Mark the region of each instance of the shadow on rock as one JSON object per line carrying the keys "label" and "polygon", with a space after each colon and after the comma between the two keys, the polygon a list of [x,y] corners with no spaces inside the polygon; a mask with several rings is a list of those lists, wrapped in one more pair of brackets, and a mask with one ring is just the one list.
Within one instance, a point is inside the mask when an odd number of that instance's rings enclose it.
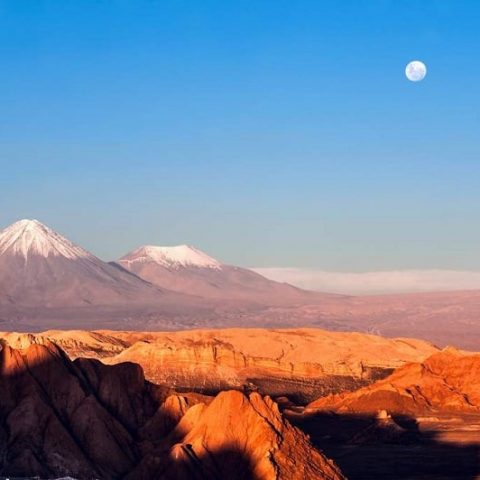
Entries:
{"label": "shadow on rock", "polygon": [[[287,414],[289,421],[309,435],[313,444],[336,462],[346,476],[352,480],[373,480],[377,479],[402,480],[413,479],[474,480],[480,477],[480,443],[479,432],[471,427],[471,420],[480,422],[480,418],[462,418],[457,415],[453,417],[432,417],[426,425],[420,425],[415,417],[406,415],[390,415],[346,414],[321,412],[303,415]],[[449,431],[452,437],[448,438]]]}

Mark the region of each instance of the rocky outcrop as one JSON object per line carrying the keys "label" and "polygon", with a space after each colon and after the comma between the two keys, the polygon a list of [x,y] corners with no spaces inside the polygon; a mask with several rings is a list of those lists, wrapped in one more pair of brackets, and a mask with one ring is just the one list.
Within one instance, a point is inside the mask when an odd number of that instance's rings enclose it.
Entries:
{"label": "rocky outcrop", "polygon": [[[226,392],[213,399],[196,394],[175,395],[168,388],[156,386],[145,380],[141,367],[131,362],[108,366],[95,359],[78,359],[72,362],[59,347],[43,338],[41,343],[34,342],[22,349],[14,349],[2,340],[0,355],[0,476],[54,478],[67,475],[79,479],[129,479],[246,478],[238,476],[239,471],[252,471],[251,479],[342,478],[338,469],[311,445],[306,437],[282,418],[275,403],[256,394],[248,398],[237,392]],[[292,476],[293,470],[308,473],[305,477]]]}
{"label": "rocky outcrop", "polygon": [[[213,393],[230,388],[257,389],[264,394],[275,396],[286,395],[298,402],[304,403],[329,393],[355,389],[388,375],[397,367],[409,361],[421,361],[438,350],[427,342],[408,339],[387,339],[367,334],[332,332],[316,329],[275,330],[259,329],[229,329],[220,330],[161,333],[151,333],[143,340],[135,333],[136,342],[130,347],[114,357],[103,359],[107,364],[131,360],[143,366],[147,378],[156,383],[165,383],[181,388]],[[119,336],[124,341],[128,341],[128,333],[114,334],[109,335]]]}
{"label": "rocky outcrop", "polygon": [[113,364],[127,361],[141,364],[147,379],[157,384],[167,384],[181,391],[195,391],[213,395],[225,389],[254,390],[274,397],[287,396],[292,400],[304,404],[326,394],[357,389],[389,374],[396,368],[408,362],[420,361],[439,350],[427,342],[410,339],[387,339],[377,336],[357,333],[333,332],[317,329],[227,329],[172,332],[58,331],[48,331],[37,335],[12,333],[0,334],[12,344],[21,347],[34,343],[54,342],[67,352],[70,358],[85,357],[100,358],[104,363]]}
{"label": "rocky outcrop", "polygon": [[7,341],[12,348],[21,349],[26,348],[32,344],[38,344],[42,345],[49,342],[53,342],[68,354],[69,358],[73,360],[77,358],[96,358],[98,359],[115,356],[131,346],[132,342],[126,341],[109,334],[93,331],[71,330],[50,330],[39,334],[11,332],[1,332],[0,337]]}
{"label": "rocky outcrop", "polygon": [[480,355],[466,354],[451,348],[446,349],[433,355],[423,362],[408,364],[398,369],[390,376],[371,385],[354,392],[327,396],[314,401],[308,406],[307,411],[330,410],[341,412],[371,413],[381,409],[403,414],[414,414],[439,411],[444,412],[480,412]]}
{"label": "rocky outcrop", "polygon": [[145,382],[141,368],[133,363],[108,367],[95,360],[71,362],[68,358],[56,345],[49,343],[42,345],[34,344],[23,350],[16,350],[3,343],[0,355],[0,409],[1,425],[0,444],[1,456],[0,471],[2,475],[17,476],[39,476],[50,479],[53,475],[70,475],[80,478],[116,478],[130,471],[141,458],[135,443],[135,432],[156,412],[164,394],[163,390]]}
{"label": "rocky outcrop", "polygon": [[250,479],[254,480],[283,479],[293,480],[308,479],[342,479],[343,475],[335,464],[313,448],[305,435],[282,418],[277,406],[269,397],[262,398],[259,394],[253,393],[248,397],[237,391],[227,391],[219,394],[209,405],[199,404],[189,410],[174,429],[164,444],[159,445],[158,450],[146,458],[127,478],[131,479],[164,478],[213,479]]}

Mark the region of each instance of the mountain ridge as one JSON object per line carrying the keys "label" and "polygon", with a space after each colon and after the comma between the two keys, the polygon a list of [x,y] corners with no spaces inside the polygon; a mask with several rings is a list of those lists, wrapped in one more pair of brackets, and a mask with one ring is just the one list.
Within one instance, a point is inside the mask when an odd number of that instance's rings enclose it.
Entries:
{"label": "mountain ridge", "polygon": [[[23,349],[14,349],[3,340],[0,344],[0,445],[2,453],[0,460],[0,476],[22,478],[56,478],[68,476],[79,480],[147,479],[179,480],[189,478],[213,478],[279,480],[319,478],[340,480],[344,478],[337,465],[313,447],[307,436],[284,419],[275,403],[269,398],[254,394],[248,397],[239,392],[227,391],[214,398],[187,393],[179,395],[166,386],[159,386],[146,382],[140,366],[130,363],[107,367],[97,360],[80,358],[72,362],[60,348],[51,342],[30,345]],[[228,425],[224,418],[236,419]]]}
{"label": "mountain ridge", "polygon": [[150,245],[138,248],[128,253],[115,262],[122,267],[149,282],[161,288],[168,288],[181,293],[188,293],[211,299],[226,299],[241,300],[259,304],[272,305],[316,302],[328,294],[303,290],[286,283],[282,283],[271,280],[249,269],[223,263],[194,247],[186,245],[181,245],[172,247],[154,246]]}
{"label": "mountain ridge", "polygon": [[480,353],[463,352],[451,347],[446,348],[433,354],[421,362],[408,363],[398,368],[389,376],[353,392],[335,394],[322,397],[309,404],[307,411],[331,410],[337,412],[371,413],[380,410],[387,410],[394,413],[423,414],[429,412],[445,412],[452,411],[480,413]]}
{"label": "mountain ridge", "polygon": [[143,280],[116,269],[36,220],[21,220],[0,232],[0,291],[3,299],[8,298],[10,304],[33,306],[71,306],[125,303],[125,297],[134,302],[136,296],[145,299],[162,293],[160,289],[155,289]]}

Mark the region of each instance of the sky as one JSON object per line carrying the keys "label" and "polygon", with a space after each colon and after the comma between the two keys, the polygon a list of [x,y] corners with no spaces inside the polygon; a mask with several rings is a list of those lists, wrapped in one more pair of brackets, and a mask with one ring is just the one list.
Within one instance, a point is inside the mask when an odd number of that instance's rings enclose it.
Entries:
{"label": "sky", "polygon": [[[480,270],[480,61],[480,4],[476,1],[449,0],[253,1],[76,1],[0,1],[0,225],[5,226],[21,218],[37,218],[108,261],[142,244],[191,244],[224,261],[242,266],[317,268],[327,271],[350,272],[414,269]],[[429,73],[423,82],[411,83],[404,76],[405,64],[414,59],[425,61]]]}

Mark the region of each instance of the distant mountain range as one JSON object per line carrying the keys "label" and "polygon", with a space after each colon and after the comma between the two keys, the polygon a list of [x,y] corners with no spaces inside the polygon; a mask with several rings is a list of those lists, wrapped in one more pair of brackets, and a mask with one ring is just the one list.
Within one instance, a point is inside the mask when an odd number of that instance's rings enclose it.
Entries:
{"label": "distant mountain range", "polygon": [[121,258],[117,263],[127,270],[158,287],[186,294],[195,295],[206,298],[225,300],[239,300],[267,305],[287,305],[322,300],[318,294],[299,289],[288,284],[270,280],[257,273],[247,269],[224,264],[191,246],[181,245],[170,247],[148,246],[140,247]]}
{"label": "distant mountain range", "polygon": [[127,302],[149,302],[163,293],[140,278],[106,263],[39,222],[35,220],[22,220],[5,229],[0,235],[0,290],[2,303],[30,306],[42,305],[47,307],[58,306],[111,305]]}
{"label": "distant mountain range", "polygon": [[107,263],[36,220],[21,220],[0,232],[0,313],[5,326],[14,325],[34,329],[50,326],[89,326],[93,328],[108,320],[110,326],[134,328],[158,327],[167,328],[194,326],[199,319],[207,319],[211,322],[229,312],[247,312],[274,306],[282,306],[321,302],[324,296],[317,293],[304,291],[289,285],[269,280],[249,270],[223,264],[194,248],[186,246],[168,247],[141,247],[116,262]]}
{"label": "distant mountain range", "polygon": [[134,330],[171,330],[226,327],[317,327],[340,331],[360,331],[395,337],[404,336],[426,339],[441,345],[452,344],[460,348],[480,349],[480,290],[357,297],[337,295],[303,290],[286,283],[278,283],[250,270],[225,264],[192,247],[184,245],[172,247],[146,246],[138,248],[115,262],[106,263],[36,220],[21,220],[0,232],[0,330],[37,331],[54,328],[68,328]]}

